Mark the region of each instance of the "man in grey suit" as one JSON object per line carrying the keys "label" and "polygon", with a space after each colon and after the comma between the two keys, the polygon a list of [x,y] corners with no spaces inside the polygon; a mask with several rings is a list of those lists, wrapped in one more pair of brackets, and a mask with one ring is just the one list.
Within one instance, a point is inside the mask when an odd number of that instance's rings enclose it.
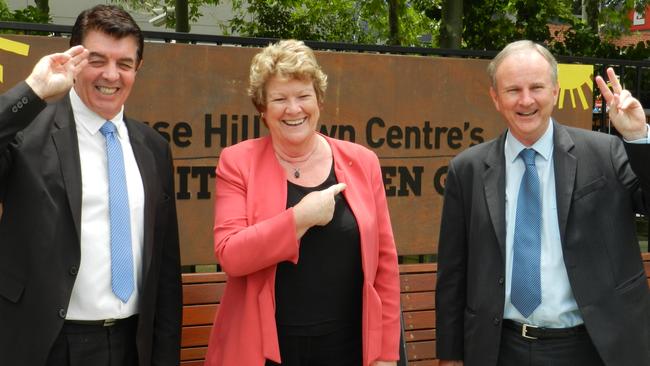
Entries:
{"label": "man in grey suit", "polygon": [[597,82],[609,107],[609,116],[623,138],[564,126],[550,118],[558,96],[557,61],[544,47],[528,41],[510,43],[493,59],[487,70],[492,80],[490,94],[496,108],[504,117],[508,130],[498,138],[466,150],[451,161],[446,183],[438,253],[437,308],[437,355],[441,360],[440,365],[490,366],[559,365],[584,366],[650,366],[650,296],[635,231],[635,212],[647,214],[650,206],[650,150],[645,114],[640,103],[621,87],[612,69],[607,69],[612,91],[599,76]]}
{"label": "man in grey suit", "polygon": [[0,202],[4,206],[0,223],[0,364],[39,366],[139,366],[162,365],[175,366],[179,365],[182,300],[180,277],[180,260],[171,151],[167,142],[151,128],[126,116],[123,109],[142,63],[143,34],[131,16],[120,7],[99,5],[80,14],[73,28],[69,51],[43,57],[27,79],[0,96]]}

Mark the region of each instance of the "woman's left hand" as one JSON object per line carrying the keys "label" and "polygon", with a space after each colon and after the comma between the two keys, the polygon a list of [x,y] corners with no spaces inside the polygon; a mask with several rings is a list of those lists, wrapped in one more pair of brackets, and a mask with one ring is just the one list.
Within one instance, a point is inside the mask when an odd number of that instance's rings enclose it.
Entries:
{"label": "woman's left hand", "polygon": [[376,361],[372,363],[372,366],[396,366],[397,364],[397,362],[395,361]]}

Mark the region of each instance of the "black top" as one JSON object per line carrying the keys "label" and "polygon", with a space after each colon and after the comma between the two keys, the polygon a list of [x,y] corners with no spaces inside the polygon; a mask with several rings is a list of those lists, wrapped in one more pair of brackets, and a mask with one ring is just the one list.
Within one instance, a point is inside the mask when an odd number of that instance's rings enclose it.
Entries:
{"label": "black top", "polygon": [[[299,260],[296,265],[287,261],[279,263],[277,267],[275,287],[276,291],[276,319],[279,330],[286,334],[299,335],[321,335],[351,325],[360,329],[363,274],[361,264],[360,237],[356,220],[343,195],[338,193],[333,218],[326,226],[313,226],[302,236],[299,252]],[[324,182],[315,187],[304,187],[288,182],[287,207],[291,207],[298,203],[304,196],[313,191],[322,190],[337,183],[333,168]]]}

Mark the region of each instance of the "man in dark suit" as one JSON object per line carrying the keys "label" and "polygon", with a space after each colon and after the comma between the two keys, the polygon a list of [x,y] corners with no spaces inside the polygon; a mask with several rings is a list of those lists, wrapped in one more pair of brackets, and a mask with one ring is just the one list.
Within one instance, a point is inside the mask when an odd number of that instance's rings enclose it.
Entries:
{"label": "man in dark suit", "polygon": [[581,366],[650,366],[650,296],[635,231],[635,212],[647,214],[650,203],[650,176],[648,130],[642,105],[621,87],[612,69],[608,69],[612,92],[598,76],[597,82],[609,106],[609,116],[624,141],[614,136],[564,126],[550,119],[558,95],[557,62],[545,48],[529,41],[519,41],[510,44],[491,61],[488,72],[492,79],[490,93],[496,108],[504,117],[508,130],[497,139],[470,148],[452,160],[447,177],[438,254],[437,311],[437,355],[443,365],[486,366],[562,365]]}
{"label": "man in dark suit", "polygon": [[[180,261],[171,154],[167,142],[148,126],[124,116],[124,107],[142,62],[143,34],[128,13],[114,6],[99,5],[80,14],[73,28],[70,51],[43,57],[26,80],[0,96],[0,200],[3,210],[0,222],[0,365],[179,365],[181,313]],[[48,105],[45,101],[58,96],[63,98]]]}

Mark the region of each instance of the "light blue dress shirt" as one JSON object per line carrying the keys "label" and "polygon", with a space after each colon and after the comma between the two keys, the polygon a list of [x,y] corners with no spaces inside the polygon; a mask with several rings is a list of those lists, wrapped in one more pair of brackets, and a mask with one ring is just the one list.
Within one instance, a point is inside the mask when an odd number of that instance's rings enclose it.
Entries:
{"label": "light blue dress shirt", "polygon": [[506,166],[506,284],[504,318],[534,325],[555,328],[571,327],[583,323],[569,283],[567,272],[564,263],[560,235],[557,211],[554,168],[553,159],[553,124],[549,123],[546,131],[540,139],[531,147],[538,153],[535,160],[540,182],[542,216],[541,239],[541,283],[542,301],[538,308],[527,318],[522,316],[510,301],[511,287],[514,227],[519,187],[525,170],[523,159],[518,154],[526,147],[517,140],[511,133],[507,133],[504,151]]}
{"label": "light blue dress shirt", "polygon": [[[538,153],[536,157],[536,165],[539,176],[542,208],[541,250],[541,283],[542,301],[540,306],[527,318],[522,316],[510,301],[512,268],[514,228],[519,186],[525,170],[523,159],[518,154],[526,147],[517,140],[511,133],[507,133],[504,151],[506,167],[506,286],[505,297],[504,318],[514,320],[523,323],[552,328],[559,328],[570,327],[584,323],[572,292],[563,258],[563,254],[559,231],[553,157],[553,124],[550,120],[547,130],[539,140],[531,147]],[[646,138],[626,142],[633,143],[650,143],[650,125]]]}

